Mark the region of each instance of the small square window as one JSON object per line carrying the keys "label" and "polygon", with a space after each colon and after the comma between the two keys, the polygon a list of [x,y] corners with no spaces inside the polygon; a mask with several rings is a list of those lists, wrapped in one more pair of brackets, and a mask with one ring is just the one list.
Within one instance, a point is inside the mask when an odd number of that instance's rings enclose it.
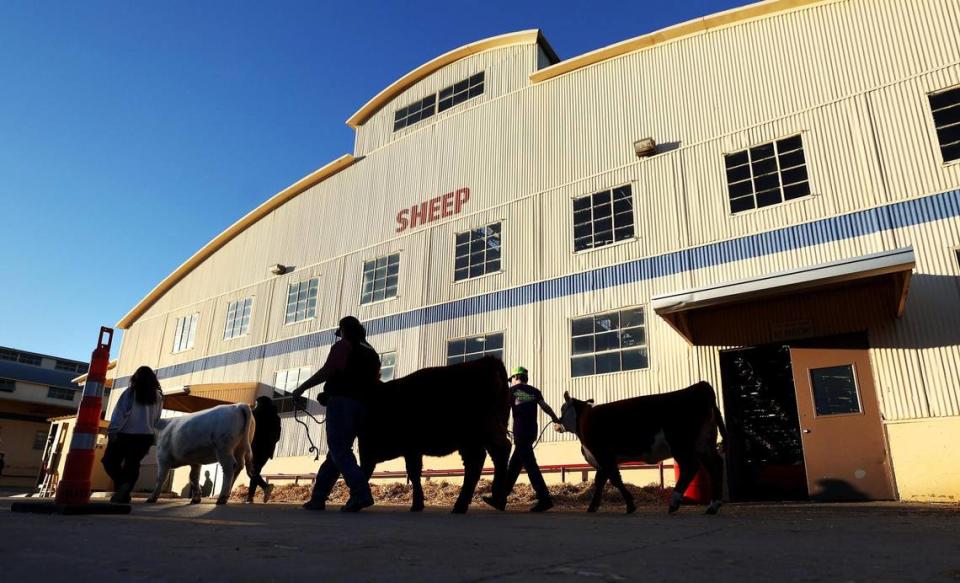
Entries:
{"label": "small square window", "polygon": [[944,163],[960,160],[960,86],[934,94],[929,95],[929,99],[938,141]]}
{"label": "small square window", "polygon": [[814,369],[810,370],[811,383],[817,416],[859,413],[861,412],[860,402],[854,368],[852,364]]}
{"label": "small square window", "polygon": [[575,252],[599,247],[634,237],[635,233],[632,194],[630,184],[616,188],[573,199],[574,248]]}
{"label": "small square window", "polygon": [[493,356],[502,360],[503,356],[503,333],[499,333],[448,341],[448,351],[447,364],[454,364],[476,360],[485,356]]}
{"label": "small square window", "polygon": [[801,135],[795,135],[778,141],[760,145],[738,152],[724,155],[730,210],[734,214],[748,210],[776,205],[788,200],[796,199],[810,194],[809,181]]}
{"label": "small square window", "polygon": [[458,281],[497,272],[501,269],[501,223],[493,223],[480,228],[456,234],[455,243],[454,280]]}
{"label": "small square window", "polygon": [[647,338],[643,308],[630,308],[571,320],[571,377],[577,377],[648,368]]}

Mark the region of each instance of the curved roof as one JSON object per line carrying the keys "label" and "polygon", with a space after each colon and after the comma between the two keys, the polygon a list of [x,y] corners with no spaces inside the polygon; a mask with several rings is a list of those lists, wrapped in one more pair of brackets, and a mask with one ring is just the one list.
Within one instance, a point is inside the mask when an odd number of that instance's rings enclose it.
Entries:
{"label": "curved roof", "polygon": [[538,29],[531,29],[488,38],[465,45],[450,51],[418,67],[397,80],[379,93],[365,104],[345,122],[349,127],[356,128],[364,123],[375,113],[395,97],[416,83],[443,67],[463,58],[493,49],[517,45],[540,43],[552,61],[556,62],[560,59]]}
{"label": "curved roof", "polygon": [[711,30],[740,23],[749,20],[814,4],[823,3],[837,0],[767,0],[760,2],[698,18],[595,50],[567,60],[562,61],[534,72],[530,76],[531,82],[540,82],[610,59],[632,52]]}
{"label": "curved roof", "polygon": [[126,329],[134,322],[165,293],[205,260],[250,226],[283,204],[301,193],[353,164],[356,160],[352,154],[345,154],[284,189],[260,205],[229,227],[198,251],[163,280],[117,323],[116,328]]}

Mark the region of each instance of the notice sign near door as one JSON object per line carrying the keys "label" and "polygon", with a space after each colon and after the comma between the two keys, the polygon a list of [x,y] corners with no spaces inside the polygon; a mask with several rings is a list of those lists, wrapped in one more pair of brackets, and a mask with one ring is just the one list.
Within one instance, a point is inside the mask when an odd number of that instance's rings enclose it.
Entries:
{"label": "notice sign near door", "polygon": [[808,319],[799,319],[797,320],[775,322],[771,324],[771,335],[774,340],[791,340],[813,336],[813,323]]}

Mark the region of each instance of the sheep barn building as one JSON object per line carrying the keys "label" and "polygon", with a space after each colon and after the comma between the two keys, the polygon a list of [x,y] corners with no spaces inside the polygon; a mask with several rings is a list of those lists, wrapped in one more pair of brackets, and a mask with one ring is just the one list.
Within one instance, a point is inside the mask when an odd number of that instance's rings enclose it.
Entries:
{"label": "sheep barn building", "polygon": [[[323,364],[341,315],[359,316],[383,359],[385,379],[490,353],[531,370],[531,380],[558,409],[564,392],[602,402],[672,391],[704,379],[715,385],[729,429],[726,487],[732,500],[827,498],[957,500],[960,487],[960,251],[960,4],[955,0],[770,0],[694,20],[561,61],[539,30],[528,30],[473,42],[426,62],[382,90],[346,121],[356,131],[354,152],[336,159],[278,193],[225,230],[160,283],[117,324],[124,332],[113,386],[123,388],[138,365],[156,367],[173,410],[188,411],[222,401],[251,401],[258,394],[275,394],[286,411],[283,437],[265,473],[308,473],[317,467],[284,396]],[[543,465],[583,463],[578,443],[548,430],[536,452]],[[460,468],[459,458],[426,459],[426,469]],[[322,443],[322,427],[311,426],[314,439]]]}

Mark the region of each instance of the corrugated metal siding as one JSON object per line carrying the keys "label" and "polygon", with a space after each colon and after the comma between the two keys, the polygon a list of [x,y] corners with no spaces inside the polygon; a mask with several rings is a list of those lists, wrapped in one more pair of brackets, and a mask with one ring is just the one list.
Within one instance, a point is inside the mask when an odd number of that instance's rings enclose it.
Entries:
{"label": "corrugated metal siding", "polygon": [[[334,327],[340,314],[355,313],[366,320],[649,257],[712,244],[686,258],[691,269],[613,287],[602,286],[591,276],[555,284],[575,293],[561,297],[528,286],[496,298],[521,304],[507,309],[485,300],[425,311],[423,326],[377,333],[372,339],[379,351],[397,350],[400,374],[444,361],[447,339],[504,330],[508,365],[525,364],[556,407],[564,390],[603,401],[674,389],[704,378],[719,387],[718,347],[692,347],[648,309],[649,370],[578,379],[569,377],[569,318],[648,302],[651,295],[909,245],[917,248],[918,266],[904,319],[871,329],[875,375],[886,420],[960,414],[957,267],[949,248],[960,243],[958,219],[923,221],[896,230],[877,228],[852,236],[847,222],[816,223],[800,231],[783,228],[960,187],[960,164],[942,165],[925,94],[960,83],[960,9],[955,0],[851,0],[830,2],[655,47],[531,86],[525,77],[538,65],[535,46],[490,51],[444,68],[396,99],[404,103],[459,79],[479,66],[487,71],[485,96],[392,138],[392,107],[379,111],[357,134],[357,153],[368,155],[358,163],[292,200],[236,238],[180,282],[125,333],[117,376],[128,376],[139,365],[186,368],[164,383],[259,381],[272,385],[277,370],[321,363],[326,351],[316,334]],[[729,215],[722,154],[801,132],[814,196],[756,212]],[[629,182],[633,188],[637,239],[586,253],[572,254],[571,198]],[[452,274],[454,233],[500,220],[504,221],[504,272],[455,285]],[[396,211],[463,186],[471,187],[471,199],[461,216],[397,235]],[[400,297],[370,306],[358,306],[362,260],[400,251]],[[318,318],[289,326],[282,324],[287,284],[317,275],[321,283]],[[249,295],[256,296],[250,333],[241,339],[221,340],[227,302]],[[170,355],[175,318],[194,311],[202,313],[195,350]],[[670,151],[637,161],[631,142],[650,135]],[[759,249],[757,241],[721,243],[761,232],[776,251]],[[291,430],[282,445],[285,455],[306,452]],[[275,262],[296,267],[295,272],[275,278],[267,270]],[[201,357],[224,354],[221,365],[207,367],[191,364]],[[282,353],[275,342],[300,337]],[[806,236],[822,244],[795,244]],[[494,311],[474,313],[483,304]]]}

